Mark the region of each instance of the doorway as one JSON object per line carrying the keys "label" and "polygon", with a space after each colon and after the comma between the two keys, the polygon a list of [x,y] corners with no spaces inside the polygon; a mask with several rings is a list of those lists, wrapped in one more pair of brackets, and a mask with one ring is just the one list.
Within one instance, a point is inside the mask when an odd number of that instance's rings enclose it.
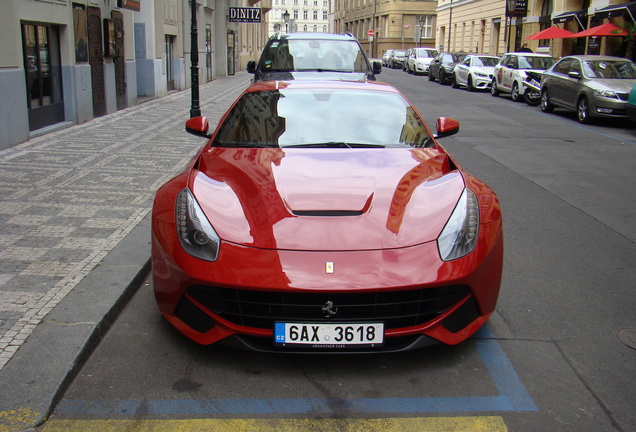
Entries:
{"label": "doorway", "polygon": [[57,26],[37,23],[22,23],[23,53],[23,59],[25,72],[29,126],[30,132],[65,120],[62,87],[62,75],[59,39],[59,30]]}
{"label": "doorway", "polygon": [[165,37],[166,67],[167,91],[175,90],[173,58],[174,54],[174,46],[175,36],[171,35],[166,35]]}

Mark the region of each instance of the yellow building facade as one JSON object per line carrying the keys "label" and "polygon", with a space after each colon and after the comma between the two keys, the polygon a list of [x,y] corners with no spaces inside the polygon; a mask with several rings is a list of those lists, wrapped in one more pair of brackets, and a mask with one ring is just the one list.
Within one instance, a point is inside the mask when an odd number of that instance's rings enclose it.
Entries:
{"label": "yellow building facade", "polygon": [[618,2],[609,2],[605,0],[528,0],[526,17],[506,17],[506,0],[439,0],[437,8],[437,18],[435,46],[438,50],[498,55],[517,50],[525,43],[535,52],[545,52],[557,57],[572,54],[589,53],[624,56],[628,38],[620,36],[612,36],[593,38],[575,38],[532,40],[525,40],[530,36],[551,26],[557,26],[575,33],[608,22],[624,27],[636,17],[636,3]]}
{"label": "yellow building facade", "polygon": [[436,12],[437,2],[433,0],[333,0],[334,16],[334,32],[338,33],[351,32],[360,42],[370,57],[379,58],[388,49],[405,49],[413,47],[435,47]]}

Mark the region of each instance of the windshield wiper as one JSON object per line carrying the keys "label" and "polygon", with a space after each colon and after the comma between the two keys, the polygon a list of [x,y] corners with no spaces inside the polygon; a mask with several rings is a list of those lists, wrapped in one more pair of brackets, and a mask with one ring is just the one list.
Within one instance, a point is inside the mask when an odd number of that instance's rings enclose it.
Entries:
{"label": "windshield wiper", "polygon": [[344,142],[325,142],[321,143],[309,143],[305,144],[285,145],[285,148],[295,147],[318,148],[384,148],[384,145],[376,144],[350,143]]}

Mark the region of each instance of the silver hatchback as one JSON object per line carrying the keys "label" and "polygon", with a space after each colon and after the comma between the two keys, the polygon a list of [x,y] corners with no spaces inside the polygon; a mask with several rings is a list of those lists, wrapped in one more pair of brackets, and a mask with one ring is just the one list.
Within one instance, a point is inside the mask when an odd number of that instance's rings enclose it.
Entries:
{"label": "silver hatchback", "polygon": [[577,118],[580,123],[588,123],[594,118],[625,118],[627,102],[631,88],[636,84],[636,65],[630,60],[618,57],[591,55],[571,55],[563,58],[543,74],[541,82],[541,108],[543,112],[551,112],[556,108],[563,108],[577,112]]}

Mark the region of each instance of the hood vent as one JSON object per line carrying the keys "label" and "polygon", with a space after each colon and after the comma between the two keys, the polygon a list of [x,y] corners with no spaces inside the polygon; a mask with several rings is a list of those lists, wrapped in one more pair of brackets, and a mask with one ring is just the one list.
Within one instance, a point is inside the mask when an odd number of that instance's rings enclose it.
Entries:
{"label": "hood vent", "polygon": [[307,216],[330,217],[338,217],[359,216],[363,214],[363,211],[351,210],[353,211],[345,210],[306,210],[300,211],[292,211],[293,214],[297,216]]}

